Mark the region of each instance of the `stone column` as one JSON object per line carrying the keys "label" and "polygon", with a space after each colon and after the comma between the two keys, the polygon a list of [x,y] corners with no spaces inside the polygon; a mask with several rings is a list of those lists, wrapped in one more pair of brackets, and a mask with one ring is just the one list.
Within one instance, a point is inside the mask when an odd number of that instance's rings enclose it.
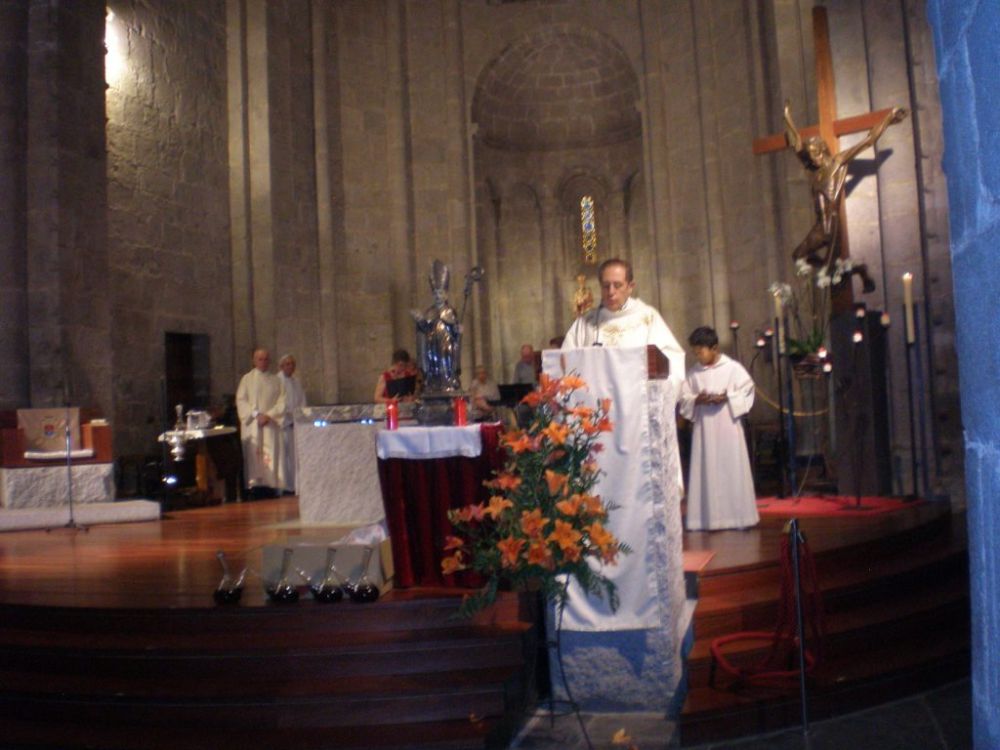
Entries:
{"label": "stone column", "polygon": [[6,82],[0,88],[0,301],[0,360],[5,363],[5,375],[0,381],[0,408],[14,408],[28,404],[29,399],[26,228],[26,204],[25,123],[27,106],[27,53],[23,42],[27,37],[28,20],[27,3],[0,3],[0,80]]}
{"label": "stone column", "polygon": [[26,154],[28,335],[30,356],[31,402],[32,406],[56,406],[67,399],[78,405],[112,414],[110,292],[107,246],[107,184],[105,142],[104,3],[90,0],[84,2],[30,2],[28,22],[28,92]]}
{"label": "stone column", "polygon": [[997,324],[997,298],[1000,293],[1000,265],[997,261],[997,247],[1000,240],[1000,209],[995,198],[1000,192],[1000,174],[993,168],[1000,139],[1000,100],[996,95],[996,62],[1000,47],[994,30],[1000,25],[1000,7],[996,4],[929,0],[928,14],[934,30],[945,137],[944,166],[948,184],[959,366],[961,370],[962,419],[964,424],[972,620],[972,702],[974,747],[1000,747],[1000,547],[995,543],[1000,533],[1000,402],[997,397],[997,362],[1000,357],[1000,335]]}

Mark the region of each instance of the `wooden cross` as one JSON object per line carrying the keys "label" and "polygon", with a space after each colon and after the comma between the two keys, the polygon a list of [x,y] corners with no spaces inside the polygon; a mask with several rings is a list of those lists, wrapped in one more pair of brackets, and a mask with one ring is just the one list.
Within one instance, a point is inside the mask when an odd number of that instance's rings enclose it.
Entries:
{"label": "wooden cross", "polygon": [[[857,132],[867,131],[880,122],[890,113],[891,108],[840,119],[836,117],[836,100],[826,7],[814,7],[812,11],[815,59],[815,74],[817,86],[819,124],[798,129],[803,141],[809,137],[820,135],[826,142],[832,155],[839,151],[839,136]],[[758,155],[787,149],[788,145],[784,132],[755,139],[753,143],[753,154]]]}
{"label": "wooden cross", "polygon": [[[892,110],[884,109],[837,120],[837,112],[829,31],[826,8],[818,6],[812,8],[815,62],[819,123],[798,130],[803,141],[810,137],[820,135],[826,143],[832,155],[839,152],[839,136],[868,130],[884,120]],[[770,153],[788,148],[785,132],[754,139],[752,152],[756,155]],[[850,257],[845,213],[842,194],[839,210],[838,248],[829,250],[844,258]],[[843,288],[833,291],[833,310],[838,312],[849,307],[853,299],[850,284],[845,284]]]}

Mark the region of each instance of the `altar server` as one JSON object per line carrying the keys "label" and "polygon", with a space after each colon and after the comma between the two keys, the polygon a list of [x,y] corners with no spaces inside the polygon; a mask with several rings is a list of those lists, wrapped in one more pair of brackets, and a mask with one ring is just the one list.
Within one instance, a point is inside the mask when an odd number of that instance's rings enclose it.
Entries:
{"label": "altar server", "polygon": [[274,496],[283,488],[282,443],[281,430],[285,417],[285,392],[281,380],[276,374],[269,372],[270,363],[269,352],[262,348],[254,351],[253,358],[254,367],[242,377],[236,395],[237,408],[239,416],[244,459],[245,481],[253,497]]}
{"label": "altar server", "polygon": [[718,336],[711,327],[698,327],[689,338],[697,364],[689,371],[681,389],[680,415],[693,422],[692,452],[687,497],[687,530],[743,529],[756,525],[759,521],[753,481],[741,418],[751,410],[754,398],[754,383],[743,366],[720,352]]}
{"label": "altar server", "polygon": [[290,354],[286,354],[279,361],[279,370],[278,377],[281,379],[285,394],[285,413],[282,431],[283,438],[282,445],[282,459],[284,471],[284,491],[293,494],[296,490],[296,459],[294,425],[294,414],[296,409],[306,406],[306,397],[300,381],[294,377],[297,364],[295,358]]}
{"label": "altar server", "polygon": [[598,307],[577,318],[571,326],[562,343],[563,349],[593,346],[631,347],[651,344],[657,346],[670,361],[670,377],[679,380],[683,379],[685,371],[685,353],[657,310],[631,295],[635,288],[632,269],[627,261],[615,258],[604,261],[599,268],[598,277],[601,288],[601,302]]}

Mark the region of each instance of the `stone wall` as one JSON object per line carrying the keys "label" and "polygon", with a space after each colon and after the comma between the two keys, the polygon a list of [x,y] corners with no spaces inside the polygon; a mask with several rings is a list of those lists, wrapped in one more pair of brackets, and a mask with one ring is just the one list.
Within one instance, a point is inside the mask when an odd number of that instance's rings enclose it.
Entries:
{"label": "stone wall", "polygon": [[171,3],[169,14],[155,4],[122,0],[109,3],[108,61],[112,68],[107,95],[108,199],[108,253],[111,276],[116,445],[116,453],[148,452],[162,427],[165,332],[208,334],[210,341],[212,399],[218,404],[223,393],[234,393],[240,366],[249,364],[249,354],[234,362],[231,275],[243,270],[230,268],[227,198],[226,21],[223,3],[186,0]]}
{"label": "stone wall", "polygon": [[[483,0],[404,2],[267,0],[112,0],[108,60],[116,60],[103,124],[102,5],[61,2],[52,18],[32,2],[4,4],[0,64],[16,83],[0,99],[3,210],[0,232],[5,315],[0,325],[0,349],[11,362],[11,376],[0,395],[7,403],[61,399],[64,363],[76,357],[74,390],[114,416],[118,452],[142,451],[159,429],[165,331],[209,335],[213,400],[232,391],[255,345],[296,353],[310,402],[367,401],[393,347],[415,345],[410,310],[430,304],[426,275],[435,257],[452,265],[452,301],[460,305],[463,275],[476,263],[489,271],[469,301],[463,363],[484,359],[503,380],[523,340],[542,345],[567,326],[575,273],[571,220],[560,200],[572,180],[590,180],[606,192],[599,225],[605,252],[631,257],[642,297],[657,306],[680,339],[698,324],[714,324],[730,349],[729,320],[740,320],[744,361],[754,331],[770,322],[769,283],[792,278],[791,250],[812,221],[802,168],[789,152],[753,156],[752,138],[781,130],[781,105],[787,97],[803,125],[816,117],[810,0],[708,3],[651,0],[492,4]],[[920,347],[931,383],[926,401],[937,491],[959,497],[961,477],[950,301],[936,94],[927,29],[918,0],[842,1],[829,6],[842,111],[901,103],[916,114],[886,137],[878,172],[860,181],[850,206],[852,248],[880,274],[876,305],[899,306],[899,271],[917,266],[921,307],[930,323]],[[533,65],[555,50],[587,72],[599,52],[594,80],[534,73],[537,92],[497,118],[475,121],[476,95],[512,49]],[[898,345],[891,357],[894,435],[906,435],[905,379]],[[504,129],[523,140],[551,114],[552,123],[535,144],[490,141]],[[83,65],[52,67],[49,55],[74,55]],[[775,393],[771,370],[756,371],[763,392]],[[774,418],[762,404],[753,418]]]}
{"label": "stone wall", "polygon": [[997,324],[997,299],[1000,294],[1000,265],[997,261],[997,248],[1000,243],[1000,178],[993,167],[1000,142],[1000,100],[996,85],[996,63],[1000,49],[1000,7],[993,3],[929,0],[928,11],[933,28],[941,95],[945,144],[944,167],[947,173],[957,328],[957,348],[962,381],[962,415],[964,423],[971,593],[972,649],[973,737],[976,748],[1000,747],[1000,548],[996,543],[1000,530],[1000,404],[997,365],[1000,360],[1000,329]]}

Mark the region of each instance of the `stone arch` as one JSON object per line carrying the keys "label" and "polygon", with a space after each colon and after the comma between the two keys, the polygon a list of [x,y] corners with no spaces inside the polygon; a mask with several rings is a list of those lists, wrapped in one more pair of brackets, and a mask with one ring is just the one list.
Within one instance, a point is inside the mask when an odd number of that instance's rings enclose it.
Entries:
{"label": "stone arch", "polygon": [[484,69],[479,77],[472,100],[472,120],[478,125],[478,136],[484,144],[501,149],[551,150],[606,145],[636,138],[641,131],[641,117],[636,105],[640,98],[638,78],[626,54],[612,38],[597,30],[566,24],[553,24],[529,32],[505,47]]}

